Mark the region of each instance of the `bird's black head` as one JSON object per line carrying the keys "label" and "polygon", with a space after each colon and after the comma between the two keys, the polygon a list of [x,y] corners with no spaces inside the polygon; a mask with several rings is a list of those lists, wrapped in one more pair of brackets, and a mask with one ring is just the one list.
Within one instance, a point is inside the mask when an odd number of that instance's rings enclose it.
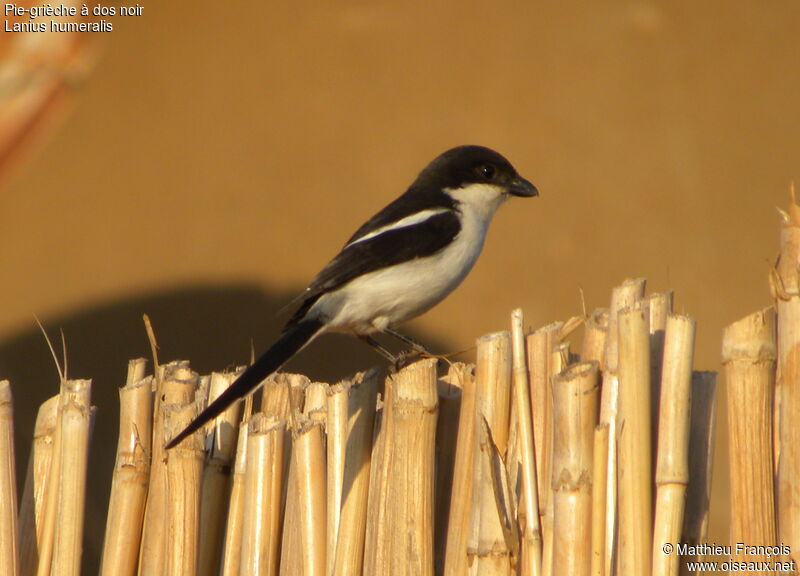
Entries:
{"label": "bird's black head", "polygon": [[500,193],[523,197],[537,196],[538,192],[534,185],[524,178],[520,176],[508,160],[500,154],[488,148],[474,145],[465,145],[448,150],[433,160],[418,176],[415,185],[444,190],[456,190],[475,184],[482,184],[497,188]]}

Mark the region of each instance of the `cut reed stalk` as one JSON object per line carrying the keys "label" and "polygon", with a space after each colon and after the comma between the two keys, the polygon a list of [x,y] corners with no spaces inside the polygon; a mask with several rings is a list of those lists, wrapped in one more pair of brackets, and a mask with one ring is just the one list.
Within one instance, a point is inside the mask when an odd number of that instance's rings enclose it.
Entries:
{"label": "cut reed stalk", "polygon": [[660,410],[656,474],[657,489],[652,557],[653,567],[652,576],[675,576],[679,574],[680,556],[676,554],[665,554],[663,550],[664,544],[669,543],[676,547],[681,541],[686,491],[689,480],[689,450],[692,373],[695,333],[695,321],[689,317],[669,315],[665,326]]}
{"label": "cut reed stalk", "polygon": [[14,443],[13,401],[10,383],[8,380],[0,380],[0,573],[15,576],[19,575],[19,551],[18,546],[16,473]]}
{"label": "cut reed stalk", "polygon": [[631,307],[644,296],[646,282],[644,278],[625,279],[622,284],[613,289],[609,310],[608,329],[601,393],[600,422],[608,425],[609,429],[608,464],[606,498],[606,544],[605,557],[608,564],[603,571],[607,574],[611,574],[617,545],[617,462],[618,451],[617,444],[619,432],[618,428],[619,388],[619,335],[618,322],[619,314],[622,309]]}
{"label": "cut reed stalk", "polygon": [[609,565],[606,556],[606,492],[608,467],[609,429],[608,424],[600,424],[595,428],[594,437],[592,491],[592,551],[591,576],[608,576],[606,569]]}
{"label": "cut reed stalk", "polygon": [[529,384],[522,310],[517,309],[512,312],[511,322],[512,326],[511,336],[513,376],[517,427],[521,459],[521,497],[520,518],[522,542],[520,564],[520,572],[522,576],[538,576],[541,570],[542,554],[542,542],[539,509],[538,491]]}
{"label": "cut reed stalk", "polygon": [[[530,388],[531,388],[531,407],[538,490],[539,514],[543,516],[550,489],[550,480],[552,444],[552,397],[551,378],[554,373],[552,363],[552,352],[558,342],[563,323],[556,322],[535,331],[526,337]],[[544,539],[550,538],[548,533]]]}
{"label": "cut reed stalk", "polygon": [[447,524],[450,508],[450,503],[453,486],[454,469],[462,390],[460,382],[452,379],[446,375],[439,379],[437,386],[439,416],[437,420],[436,441],[436,470],[434,504],[434,540],[435,574],[443,574],[445,558],[445,544],[447,537]]}
{"label": "cut reed stalk", "polygon": [[[691,546],[706,542],[707,537],[709,508],[711,493],[712,465],[714,456],[715,430],[716,372],[694,371],[692,375],[692,399],[689,450],[689,472],[690,482],[687,490],[685,511],[681,541]],[[687,563],[681,562],[681,575],[689,576]],[[691,561],[693,557],[683,557],[684,561]]]}
{"label": "cut reed stalk", "polygon": [[[549,455],[546,460],[550,473],[549,486],[552,487],[552,447],[553,443],[552,426],[552,378],[566,368],[571,360],[570,347],[569,342],[561,342],[566,330],[562,327],[550,355],[550,363],[548,369],[550,375],[548,387],[551,399],[549,431],[550,441],[547,446]],[[543,566],[542,570],[543,576],[551,576],[555,573],[553,565],[554,551],[553,527],[554,521],[554,506],[552,489],[545,491],[546,497],[545,502],[539,506],[544,509],[542,515],[543,553]]]}
{"label": "cut reed stalk", "polygon": [[323,422],[314,419],[308,414],[302,414],[295,422],[293,430],[293,450],[295,470],[296,494],[298,501],[297,511],[300,531],[301,573],[307,576],[323,576],[326,572],[326,547],[327,543],[326,532],[327,519],[326,504],[326,475],[322,473],[326,468],[323,432]]}
{"label": "cut reed stalk", "polygon": [[375,440],[372,451],[365,539],[363,572],[365,576],[382,576],[386,572],[381,570],[390,564],[391,552],[388,535],[390,488],[394,427],[394,411],[390,409],[393,402],[394,388],[391,378],[386,377],[384,388],[384,396],[378,403],[377,418],[375,428]]}
{"label": "cut reed stalk", "polygon": [[446,544],[445,549],[444,574],[448,576],[457,576],[467,572],[467,548],[471,528],[474,476],[472,472],[475,460],[477,411],[474,367],[463,364],[454,364],[450,369],[447,379],[452,382],[457,382],[462,392],[459,414],[457,439],[454,463],[454,474],[451,493]]}
{"label": "cut reed stalk", "polygon": [[620,310],[618,323],[619,337],[619,414],[618,447],[619,453],[619,566],[622,574],[647,574],[651,568],[652,536],[652,483],[651,424],[649,327],[649,312],[640,308]]}
{"label": "cut reed stalk", "polygon": [[436,358],[429,358],[414,363],[389,378],[392,382],[393,390],[392,403],[389,407],[393,414],[394,430],[390,477],[390,508],[388,512],[391,522],[388,527],[391,550],[391,561],[384,573],[399,576],[414,574],[433,576],[434,565],[433,550],[433,507],[435,464],[435,437],[438,408]]}
{"label": "cut reed stalk", "polygon": [[552,474],[553,503],[554,511],[553,540],[553,564],[558,574],[590,576],[592,561],[592,487],[594,431],[597,424],[599,407],[599,376],[597,362],[575,364],[553,377],[554,436]]}
{"label": "cut reed stalk", "polygon": [[[166,480],[167,558],[165,575],[170,576],[194,576],[197,572],[198,546],[199,541],[201,488],[204,454],[204,440],[201,434],[191,436],[168,452],[166,465],[167,471]],[[166,442],[188,426],[200,411],[201,405],[195,402],[187,402],[176,404],[163,404],[165,433],[162,440]]]}
{"label": "cut reed stalk", "polygon": [[348,411],[348,402],[351,383],[350,380],[343,380],[328,388],[326,425],[327,505],[326,533],[327,537],[326,551],[327,567],[326,574],[332,576],[335,560],[336,543],[338,538],[341,516],[349,416]]}
{"label": "cut reed stalk", "polygon": [[453,492],[453,477],[455,472],[456,446],[457,439],[455,433],[458,429],[462,392],[460,382],[452,380],[447,376],[440,378],[437,386],[439,399],[439,417],[436,423],[436,481],[434,485],[434,523],[433,547],[436,574],[444,574],[445,546],[447,539],[447,520],[450,515],[450,498]]}
{"label": "cut reed stalk", "polygon": [[263,386],[261,411],[265,414],[273,415],[280,419],[288,421],[294,416],[295,412],[301,409],[305,387],[311,382],[305,375],[288,373],[276,373],[273,377],[269,378]]}
{"label": "cut reed stalk", "polygon": [[[166,500],[167,460],[165,450],[165,432],[164,411],[161,407],[166,404],[185,404],[192,401],[199,378],[197,374],[191,371],[188,361],[174,361],[167,364],[156,367],[155,397],[153,416],[153,438],[150,481],[147,497],[139,561],[139,576],[163,576],[167,569],[167,537],[166,530],[168,523],[166,512],[168,504]],[[198,430],[196,436],[202,436],[203,432]]]}
{"label": "cut reed stalk", "polygon": [[357,576],[361,574],[363,566],[369,485],[372,451],[371,453],[378,390],[382,375],[380,371],[373,369],[366,372],[358,373],[351,381],[349,386],[347,436],[342,486],[346,493],[342,495],[343,500],[338,532],[333,573],[337,576]]}
{"label": "cut reed stalk", "polygon": [[80,575],[83,529],[86,493],[86,481],[91,423],[91,408],[90,404],[91,380],[68,380],[63,382],[59,407],[59,445],[58,490],[55,516],[58,526],[53,539],[52,564],[50,573],[60,576]]}
{"label": "cut reed stalk", "polygon": [[494,451],[500,459],[505,457],[507,448],[510,414],[511,382],[511,359],[510,332],[504,331],[483,336],[477,340],[476,384],[477,392],[476,405],[478,421],[484,421],[491,435],[478,434],[479,450],[474,468],[474,508],[472,520],[473,526],[468,545],[469,564],[475,563],[476,574],[510,574],[513,561],[504,528],[509,524],[498,506],[496,477],[493,479]]}
{"label": "cut reed stalk", "polygon": [[562,362],[561,353],[556,352],[565,324],[561,322],[555,322],[528,335],[526,339],[531,397],[531,407],[536,464],[540,526],[542,538],[542,574],[549,576],[552,566],[552,493],[551,488],[552,438],[552,394],[551,377],[558,372]]}
{"label": "cut reed stalk", "polygon": [[284,468],[284,438],[287,424],[273,415],[255,414],[250,421],[248,434],[247,457],[244,497],[244,519],[243,524],[241,558],[239,575],[266,575],[270,576],[278,574],[281,535],[283,474]]}
{"label": "cut reed stalk", "polygon": [[53,458],[55,434],[58,418],[59,395],[55,395],[44,402],[39,408],[34,428],[32,448],[29,458],[27,473],[19,515],[20,559],[20,575],[25,576],[36,574],[39,557],[43,542],[45,500],[47,494],[53,491],[50,473]]}
{"label": "cut reed stalk", "polygon": [[[299,424],[311,422],[310,411],[324,411],[327,392],[325,386],[313,383],[306,377],[300,374],[280,373],[275,376],[275,385],[281,386],[280,393],[273,386],[265,400],[274,404],[271,409],[267,403],[268,409],[285,413],[292,434],[285,434],[284,467],[287,471],[284,483],[285,493],[280,558],[280,575],[287,576],[303,573],[309,550],[305,547],[303,529],[309,526],[302,521],[303,505],[301,501],[308,497],[299,485],[307,479],[300,478],[296,449],[296,431]],[[324,459],[320,462],[324,471]]]}
{"label": "cut reed stalk", "polygon": [[[669,315],[672,313],[673,301],[673,293],[669,291],[647,295],[646,301],[649,312],[651,387],[651,437],[653,446],[658,446],[659,422],[659,416],[661,393],[662,368],[664,359],[665,333]],[[655,449],[652,455],[656,456]]]}
{"label": "cut reed stalk", "polygon": [[780,406],[778,421],[778,436],[780,453],[777,478],[777,493],[778,525],[780,542],[789,546],[795,563],[800,562],[800,427],[797,423],[797,416],[800,412],[800,356],[797,352],[800,347],[800,250],[800,210],[793,193],[787,212],[781,211],[781,243],[779,260],[770,278],[773,296],[776,300],[777,314],[777,348],[778,376],[776,396]]}
{"label": "cut reed stalk", "polygon": [[235,576],[239,574],[241,555],[244,514],[244,487],[246,474],[249,419],[245,414],[245,419],[239,425],[239,431],[237,439],[237,443],[227,516],[220,572],[221,576]]}
{"label": "cut reed stalk", "polygon": [[[236,401],[214,420],[205,444],[207,452],[205,466],[203,470],[202,486],[198,570],[199,576],[212,576],[218,573],[222,549],[225,511],[228,501],[232,466],[237,442],[238,425],[241,411],[241,401]],[[212,373],[209,379],[208,402],[213,402],[223,391],[227,389],[240,374],[241,370],[236,372]]]}
{"label": "cut reed stalk", "polygon": [[604,308],[600,308],[593,311],[591,315],[586,319],[585,326],[584,336],[581,349],[581,359],[584,361],[597,361],[600,370],[604,370],[605,358],[605,349],[608,336],[609,316],[608,310]]}
{"label": "cut reed stalk", "polygon": [[120,390],[120,427],[116,459],[112,480],[112,484],[100,572],[104,576],[131,576],[136,574],[150,473],[150,451],[152,443],[152,377],[143,378],[146,362],[143,358],[129,362],[127,382]]}
{"label": "cut reed stalk", "polygon": [[[280,576],[290,576],[303,573],[303,566],[304,554],[301,529],[300,508],[300,500],[297,465],[292,443],[285,448],[290,455],[284,464],[287,468],[285,483],[285,502],[281,535]],[[299,418],[295,415],[291,422],[296,422]]]}
{"label": "cut reed stalk", "polygon": [[[768,307],[729,326],[724,330],[722,351],[728,394],[728,425],[730,442],[731,504],[731,542],[739,542],[751,545],[773,545],[777,543],[773,489],[772,407],[775,378],[776,348],[775,334],[776,322],[774,309]],[[735,559],[742,561],[765,561],[768,557],[749,555],[745,556],[734,554]]]}

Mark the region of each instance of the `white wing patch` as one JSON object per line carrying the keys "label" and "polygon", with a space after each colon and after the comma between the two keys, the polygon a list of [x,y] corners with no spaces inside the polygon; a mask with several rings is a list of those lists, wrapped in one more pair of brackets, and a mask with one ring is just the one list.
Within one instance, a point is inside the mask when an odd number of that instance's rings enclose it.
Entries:
{"label": "white wing patch", "polygon": [[344,248],[345,249],[356,244],[373,238],[390,231],[407,227],[421,223],[439,214],[446,213],[452,210],[446,208],[434,208],[421,211],[391,223],[381,227],[360,237],[346,245]]}

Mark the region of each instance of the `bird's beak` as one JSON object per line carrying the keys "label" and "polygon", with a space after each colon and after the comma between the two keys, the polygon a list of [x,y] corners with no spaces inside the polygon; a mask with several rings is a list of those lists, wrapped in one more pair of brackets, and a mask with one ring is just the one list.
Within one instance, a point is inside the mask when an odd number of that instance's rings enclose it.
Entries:
{"label": "bird's beak", "polygon": [[508,193],[520,197],[531,197],[539,195],[538,191],[533,184],[521,176],[517,176],[510,184],[508,187]]}

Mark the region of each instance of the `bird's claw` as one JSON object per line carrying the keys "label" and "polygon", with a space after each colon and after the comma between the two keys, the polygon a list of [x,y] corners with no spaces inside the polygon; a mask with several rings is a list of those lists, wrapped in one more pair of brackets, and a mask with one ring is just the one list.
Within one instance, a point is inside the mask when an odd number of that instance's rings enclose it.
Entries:
{"label": "bird's claw", "polygon": [[421,359],[435,357],[430,352],[411,349],[410,350],[402,351],[395,357],[391,367],[391,372],[396,373],[416,361]]}

